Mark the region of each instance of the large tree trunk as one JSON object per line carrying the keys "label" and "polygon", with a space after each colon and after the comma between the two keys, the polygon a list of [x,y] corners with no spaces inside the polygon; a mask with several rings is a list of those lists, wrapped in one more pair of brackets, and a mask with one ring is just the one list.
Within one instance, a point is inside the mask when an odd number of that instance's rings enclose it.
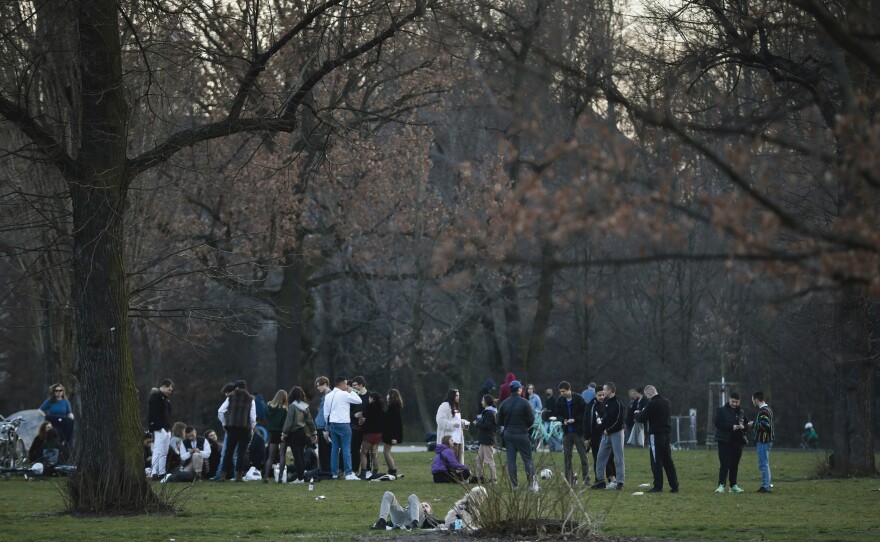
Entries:
{"label": "large tree trunk", "polygon": [[864,297],[850,293],[837,300],[836,323],[837,333],[836,356],[834,362],[835,380],[833,444],[832,473],[839,475],[874,475],[876,471],[874,447],[874,436],[872,419],[877,352],[873,344],[872,333],[875,309],[872,302]]}
{"label": "large tree trunk", "polygon": [[117,3],[112,0],[83,0],[79,5],[79,14],[83,114],[82,143],[75,170],[67,172],[74,219],[73,294],[77,340],[76,353],[79,375],[81,406],[77,443],[78,472],[69,482],[69,508],[79,512],[142,511],[156,500],[145,478],[140,440],[141,428],[127,326],[128,296],[124,263],[124,231],[126,140],[127,110],[123,92]]}
{"label": "large tree trunk", "polygon": [[297,255],[294,250],[286,250],[283,261],[284,265],[283,277],[280,290],[274,295],[277,329],[275,348],[276,360],[276,383],[283,388],[289,383],[299,382],[309,380],[301,380],[303,328],[304,322],[305,274],[302,258]]}

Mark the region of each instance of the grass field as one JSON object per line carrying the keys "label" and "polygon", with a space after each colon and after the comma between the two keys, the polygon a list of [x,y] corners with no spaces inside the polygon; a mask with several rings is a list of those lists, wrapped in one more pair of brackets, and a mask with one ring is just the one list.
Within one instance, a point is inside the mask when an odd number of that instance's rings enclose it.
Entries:
{"label": "grass field", "polygon": [[[442,516],[462,493],[461,487],[432,484],[429,469],[433,453],[396,453],[399,471],[407,474],[404,479],[392,482],[320,482],[310,494],[306,485],[201,482],[193,486],[178,484],[172,486],[185,492],[181,514],[123,517],[74,517],[63,514],[57,479],[46,481],[26,481],[19,478],[0,479],[0,540],[19,542],[33,540],[126,540],[185,541],[246,539],[251,540],[349,540],[356,536],[373,535],[379,538],[393,538],[398,531],[379,533],[367,529],[375,521],[382,492],[392,490],[403,500],[410,492],[433,503],[436,514]],[[598,533],[614,536],[647,536],[680,540],[781,541],[822,540],[877,540],[880,535],[880,491],[880,479],[819,479],[814,475],[822,454],[775,451],[770,455],[775,487],[773,495],[756,494],[759,482],[754,449],[747,449],[741,464],[740,484],[747,493],[716,495],[717,457],[714,451],[689,451],[673,452],[681,483],[681,493],[634,496],[639,484],[651,482],[647,450],[627,448],[627,490],[582,492],[588,510],[602,519]],[[562,453],[538,454],[539,463],[561,473]],[[500,468],[501,455],[495,455]],[[465,461],[472,464],[471,453]]]}

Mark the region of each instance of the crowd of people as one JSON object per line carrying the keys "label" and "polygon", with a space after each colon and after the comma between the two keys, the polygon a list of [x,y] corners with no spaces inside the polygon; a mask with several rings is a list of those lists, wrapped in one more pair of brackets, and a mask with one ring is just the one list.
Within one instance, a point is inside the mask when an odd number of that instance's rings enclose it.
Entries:
{"label": "crowd of people", "polygon": [[[372,479],[379,476],[398,476],[392,453],[393,447],[403,441],[402,396],[397,389],[389,389],[384,399],[380,393],[368,391],[364,377],[337,378],[332,389],[328,378],[322,376],[316,379],[315,386],[321,396],[319,409],[313,417],[307,394],[301,386],[293,386],[290,391],[278,390],[271,401],[261,406],[258,397],[251,395],[244,380],[228,383],[220,391],[225,396],[216,413],[224,432],[222,443],[213,429],[201,437],[193,425],[173,421],[171,397],[174,391],[174,381],[165,378],[151,391],[148,406],[148,430],[144,436],[145,467],[151,479],[164,482],[189,481],[207,478],[213,481],[243,480],[247,472],[257,472],[264,483],[304,483],[311,479],[342,478],[349,480]],[[382,443],[387,475],[379,474],[379,447]],[[353,460],[357,461],[358,473],[354,470]]]}
{"label": "crowd of people", "polygon": [[[321,376],[314,383],[321,399],[314,417],[303,387],[279,390],[262,409],[242,379],[225,385],[217,416],[225,431],[222,443],[213,429],[201,437],[194,426],[172,421],[171,397],[175,384],[168,378],[150,393],[149,428],[144,445],[149,474],[156,480],[175,481],[242,479],[247,470],[256,470],[263,481],[304,483],[308,480],[336,478],[350,481],[399,476],[391,450],[403,441],[402,400],[399,390],[389,389],[385,395],[368,390],[364,377],[330,379]],[[545,390],[543,401],[532,384],[524,386],[511,372],[494,397],[495,383],[488,379],[480,389],[476,416],[470,421],[463,415],[460,390],[451,389],[436,411],[436,438],[431,472],[434,483],[492,484],[498,480],[494,456],[499,447],[505,451],[508,477],[514,489],[519,489],[518,461],[522,462],[527,487],[539,491],[532,458],[535,426],[556,422],[561,425],[565,481],[574,486],[579,482],[590,489],[624,489],[626,482],[626,446],[647,447],[653,478],[651,493],[679,491],[679,482],[671,452],[671,403],[652,385],[629,390],[626,404],[611,381],[599,387],[593,382],[580,394],[566,381]],[[743,447],[751,434],[757,446],[762,493],[772,491],[768,456],[773,442],[772,412],[759,391],[751,397],[758,414],[750,421],[741,407],[739,393],[732,392],[729,401],[716,410],[715,423],[720,468],[717,492],[742,492],[736,481]],[[413,494],[402,507],[393,493],[385,492],[374,528],[436,526],[442,522]],[[478,443],[475,468],[465,465],[466,429]],[[485,492],[467,494],[459,504],[476,503]],[[445,520],[461,521],[463,511],[454,507]],[[383,457],[388,474],[380,474],[379,446],[384,444]],[[573,463],[575,450],[581,463],[577,474]],[[265,439],[256,427],[259,420],[265,428]]]}

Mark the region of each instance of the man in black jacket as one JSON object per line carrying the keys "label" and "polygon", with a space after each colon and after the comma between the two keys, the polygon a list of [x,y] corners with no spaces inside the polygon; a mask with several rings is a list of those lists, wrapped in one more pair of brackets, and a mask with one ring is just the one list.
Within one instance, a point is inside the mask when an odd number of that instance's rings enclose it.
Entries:
{"label": "man in black jacket", "polygon": [[584,484],[590,484],[589,464],[584,443],[584,421],[587,408],[586,403],[581,395],[573,393],[570,383],[562,380],[558,386],[561,396],[556,402],[553,414],[563,424],[563,445],[565,472],[566,480],[573,485],[572,446],[576,447],[581,461],[582,479]]}
{"label": "man in black jacket", "polygon": [[[612,382],[607,382],[603,387],[605,392],[604,413],[598,421],[598,428],[603,432],[597,456],[596,473],[596,483],[590,488],[595,489],[615,489],[622,490],[625,482],[624,447],[625,437],[624,430],[626,414],[626,408],[622,401],[616,396],[616,385]],[[605,469],[613,451],[616,474],[616,482],[605,483]]]}
{"label": "man in black jacket", "polygon": [[170,379],[163,379],[160,383],[158,389],[153,389],[149,398],[148,407],[148,420],[149,430],[153,432],[153,448],[151,469],[150,473],[154,480],[161,480],[166,475],[166,462],[170,444],[171,414],[171,405],[170,396],[173,392],[174,384]]}
{"label": "man in black jacket", "polygon": [[[506,449],[508,474],[515,490],[518,485],[516,458],[517,451],[522,457],[527,478],[527,483],[533,479],[533,469],[531,451],[531,444],[528,432],[534,421],[535,417],[531,404],[521,396],[522,386],[519,381],[513,380],[509,385],[511,395],[501,403],[496,418],[499,425],[503,426],[503,437]],[[531,489],[537,490],[536,482]]]}
{"label": "man in black jacket", "polygon": [[637,410],[634,414],[635,420],[639,423],[645,423],[650,445],[650,462],[653,475],[653,488],[648,493],[662,493],[664,469],[672,492],[676,494],[679,490],[679,484],[675,467],[672,458],[669,438],[671,430],[671,403],[658,393],[655,386],[649,385],[644,388],[644,395],[648,398],[648,403],[644,410]]}
{"label": "man in black jacket", "polygon": [[738,392],[732,392],[727,403],[721,406],[716,410],[714,422],[716,443],[718,447],[718,453],[720,466],[719,470],[718,485],[715,493],[724,493],[726,483],[729,478],[730,493],[743,493],[742,489],[737,485],[738,469],[745,442],[745,432],[748,420],[745,416],[740,405],[741,397]]}

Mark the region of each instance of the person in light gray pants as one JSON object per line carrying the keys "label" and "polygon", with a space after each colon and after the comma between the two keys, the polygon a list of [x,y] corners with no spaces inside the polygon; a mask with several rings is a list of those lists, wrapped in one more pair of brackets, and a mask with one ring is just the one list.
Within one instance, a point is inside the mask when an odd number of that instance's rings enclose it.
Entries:
{"label": "person in light gray pants", "polygon": [[[422,503],[414,493],[407,498],[408,506],[402,508],[393,492],[385,491],[380,505],[379,520],[370,528],[375,529],[385,529],[389,524],[397,527],[410,529],[427,527],[428,528],[436,527],[438,521],[430,516],[431,508],[430,504],[426,502]],[[428,526],[424,524],[428,519]]]}
{"label": "person in light gray pants", "polygon": [[[625,478],[624,453],[625,436],[624,423],[627,409],[616,395],[616,389],[613,382],[608,382],[603,387],[605,392],[604,411],[601,417],[598,421],[599,429],[603,432],[596,461],[596,483],[591,487],[595,489],[623,489]],[[613,451],[616,473],[616,481],[606,485],[604,477],[609,455]]]}

